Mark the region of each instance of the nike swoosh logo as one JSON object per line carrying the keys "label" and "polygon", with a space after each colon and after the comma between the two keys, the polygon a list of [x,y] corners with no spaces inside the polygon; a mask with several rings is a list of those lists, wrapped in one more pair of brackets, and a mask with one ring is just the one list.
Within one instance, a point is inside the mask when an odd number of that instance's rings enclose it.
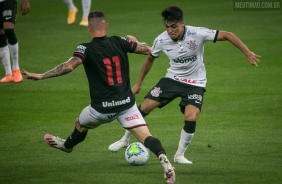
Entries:
{"label": "nike swoosh logo", "polygon": [[197,101],[194,102],[200,104],[202,103],[198,101]]}
{"label": "nike swoosh logo", "polygon": [[167,53],[168,52],[174,49],[167,49]]}
{"label": "nike swoosh logo", "polygon": [[13,17],[6,17],[6,20],[8,20],[12,18]]}

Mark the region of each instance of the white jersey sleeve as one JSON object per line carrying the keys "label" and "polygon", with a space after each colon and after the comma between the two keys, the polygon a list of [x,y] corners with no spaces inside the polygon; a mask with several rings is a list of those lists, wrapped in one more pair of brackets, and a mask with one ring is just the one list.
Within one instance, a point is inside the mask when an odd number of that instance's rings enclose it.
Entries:
{"label": "white jersey sleeve", "polygon": [[152,47],[152,51],[151,55],[154,57],[159,57],[162,52],[166,54],[169,59],[169,67],[167,70],[166,78],[167,77],[177,81],[196,86],[205,87],[207,82],[203,56],[204,52],[204,45],[206,41],[211,41],[216,42],[218,31],[205,28],[201,27],[185,26],[185,32],[182,39],[177,41],[173,41],[169,36],[166,31],[162,33],[156,38]]}

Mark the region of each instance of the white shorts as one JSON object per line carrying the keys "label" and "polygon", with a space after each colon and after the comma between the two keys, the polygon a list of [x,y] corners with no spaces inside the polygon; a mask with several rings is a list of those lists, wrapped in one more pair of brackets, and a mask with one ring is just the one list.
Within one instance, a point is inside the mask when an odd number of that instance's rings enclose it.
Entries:
{"label": "white shorts", "polygon": [[89,105],[83,109],[79,117],[79,121],[81,125],[91,129],[91,128],[95,128],[102,124],[109,123],[117,119],[124,128],[129,129],[137,127],[146,125],[146,123],[139,110],[138,109],[136,104],[135,103],[132,107],[124,111],[116,113],[104,114],[101,113],[97,111]]}

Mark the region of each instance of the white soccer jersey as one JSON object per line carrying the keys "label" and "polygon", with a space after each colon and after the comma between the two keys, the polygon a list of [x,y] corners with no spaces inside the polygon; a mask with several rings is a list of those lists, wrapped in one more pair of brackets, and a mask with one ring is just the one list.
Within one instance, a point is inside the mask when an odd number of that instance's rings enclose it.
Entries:
{"label": "white soccer jersey", "polygon": [[204,45],[206,41],[211,41],[215,42],[217,37],[218,31],[205,28],[201,27],[185,26],[185,33],[182,39],[175,42],[171,39],[166,31],[159,35],[155,40],[152,49],[151,55],[158,58],[163,51],[169,59],[169,63],[170,65],[168,69],[165,77],[188,84],[202,87],[206,87],[206,82],[207,82],[203,56],[204,52]]}

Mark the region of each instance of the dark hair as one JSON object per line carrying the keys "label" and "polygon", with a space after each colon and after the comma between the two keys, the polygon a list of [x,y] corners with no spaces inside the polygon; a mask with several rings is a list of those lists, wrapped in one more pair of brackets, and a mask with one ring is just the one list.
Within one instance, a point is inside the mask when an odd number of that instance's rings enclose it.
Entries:
{"label": "dark hair", "polygon": [[164,21],[167,21],[178,22],[183,20],[183,12],[180,7],[174,6],[170,6],[168,7],[164,10],[163,11],[161,15],[162,15]]}
{"label": "dark hair", "polygon": [[88,18],[88,19],[95,18],[105,18],[105,16],[103,12],[99,11],[97,11],[89,13]]}

